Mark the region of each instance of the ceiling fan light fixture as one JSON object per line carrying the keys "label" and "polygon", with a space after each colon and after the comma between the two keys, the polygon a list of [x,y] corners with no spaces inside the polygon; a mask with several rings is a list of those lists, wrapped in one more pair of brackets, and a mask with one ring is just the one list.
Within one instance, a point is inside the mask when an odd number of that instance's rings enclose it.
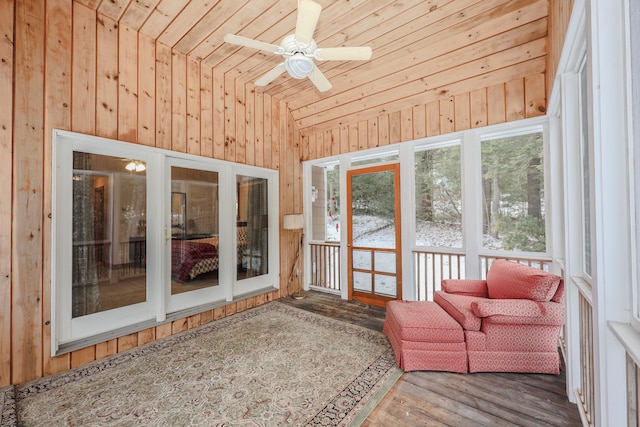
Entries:
{"label": "ceiling fan light fixture", "polygon": [[146,166],[143,161],[135,160],[131,160],[125,167],[125,169],[132,172],[132,171],[141,172],[146,170]]}
{"label": "ceiling fan light fixture", "polygon": [[287,71],[291,76],[296,79],[303,79],[309,76],[313,71],[315,66],[312,59],[306,56],[302,53],[296,53],[290,57],[285,58],[284,66]]}

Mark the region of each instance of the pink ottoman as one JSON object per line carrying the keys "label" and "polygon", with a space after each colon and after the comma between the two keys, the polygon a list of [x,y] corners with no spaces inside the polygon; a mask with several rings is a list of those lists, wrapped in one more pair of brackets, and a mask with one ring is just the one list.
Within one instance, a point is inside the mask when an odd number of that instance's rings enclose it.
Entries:
{"label": "pink ottoman", "polygon": [[435,302],[409,301],[390,301],[387,305],[383,331],[390,340],[395,353],[398,366],[405,371],[424,370],[446,371],[466,373],[468,369],[467,354],[462,327]]}

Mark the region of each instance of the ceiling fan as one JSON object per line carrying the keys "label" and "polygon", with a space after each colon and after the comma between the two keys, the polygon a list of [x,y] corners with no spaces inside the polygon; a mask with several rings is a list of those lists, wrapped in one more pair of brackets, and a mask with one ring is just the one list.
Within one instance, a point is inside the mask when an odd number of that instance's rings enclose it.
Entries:
{"label": "ceiling fan", "polygon": [[297,20],[294,34],[287,35],[279,45],[272,44],[232,34],[225,35],[224,40],[229,43],[261,50],[280,55],[284,58],[284,61],[255,81],[255,86],[266,86],[286,71],[295,79],[303,79],[308,77],[321,93],[330,89],[332,85],[315,64],[313,60],[369,60],[373,50],[369,47],[343,47],[319,48],[312,37],[322,8],[321,5],[311,0],[299,0]]}

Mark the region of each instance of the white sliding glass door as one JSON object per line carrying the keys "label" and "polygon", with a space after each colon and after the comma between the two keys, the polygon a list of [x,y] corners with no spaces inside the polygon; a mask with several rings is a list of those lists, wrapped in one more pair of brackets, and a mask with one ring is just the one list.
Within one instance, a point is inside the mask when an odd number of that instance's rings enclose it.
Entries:
{"label": "white sliding glass door", "polygon": [[278,232],[278,173],[274,171],[63,131],[55,131],[53,140],[52,297],[52,355],[60,354],[126,334],[151,327],[170,318],[189,315],[248,295],[271,291],[279,287]]}

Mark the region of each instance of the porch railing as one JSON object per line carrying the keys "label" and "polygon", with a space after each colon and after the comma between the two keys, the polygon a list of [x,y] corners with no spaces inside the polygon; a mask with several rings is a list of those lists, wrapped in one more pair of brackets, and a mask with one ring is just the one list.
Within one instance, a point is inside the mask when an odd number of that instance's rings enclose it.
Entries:
{"label": "porch railing", "polygon": [[341,290],[340,277],[340,247],[339,243],[333,243],[326,242],[322,243],[310,243],[311,269],[311,281],[310,285],[330,291],[338,292]]}
{"label": "porch railing", "polygon": [[591,289],[589,285],[580,278],[573,278],[572,281],[577,287],[579,291],[578,302],[579,330],[580,355],[581,359],[580,376],[580,386],[576,391],[579,409],[581,413],[588,425],[594,425],[595,415],[595,390],[594,357],[593,322],[593,313],[591,299]]}
{"label": "porch railing", "polygon": [[[431,301],[435,291],[440,290],[442,280],[447,279],[465,279],[465,254],[456,249],[446,250],[441,249],[437,251],[427,250],[414,250],[414,273],[417,299]],[[548,271],[551,259],[536,259],[519,257],[492,255],[480,255],[481,277],[485,279],[490,266],[493,261],[497,259],[503,259],[516,262],[544,270]]]}
{"label": "porch railing", "polygon": [[465,257],[464,253],[449,252],[443,251],[421,251],[415,250],[413,263],[417,300],[426,301],[432,301],[434,296],[434,292],[441,289],[441,283],[443,279],[465,279]]}
{"label": "porch railing", "polygon": [[[441,282],[445,279],[465,279],[465,254],[460,250],[453,249],[449,250],[441,249],[437,251],[429,250],[413,250],[413,265],[417,300],[433,300],[433,295],[435,291],[440,289]],[[341,289],[341,281],[340,244],[336,242],[313,242],[309,244],[311,272],[309,284],[313,287],[338,293]],[[496,259],[506,259],[545,270],[548,270],[551,260],[492,255],[480,255],[481,274],[485,278],[490,265]]]}

